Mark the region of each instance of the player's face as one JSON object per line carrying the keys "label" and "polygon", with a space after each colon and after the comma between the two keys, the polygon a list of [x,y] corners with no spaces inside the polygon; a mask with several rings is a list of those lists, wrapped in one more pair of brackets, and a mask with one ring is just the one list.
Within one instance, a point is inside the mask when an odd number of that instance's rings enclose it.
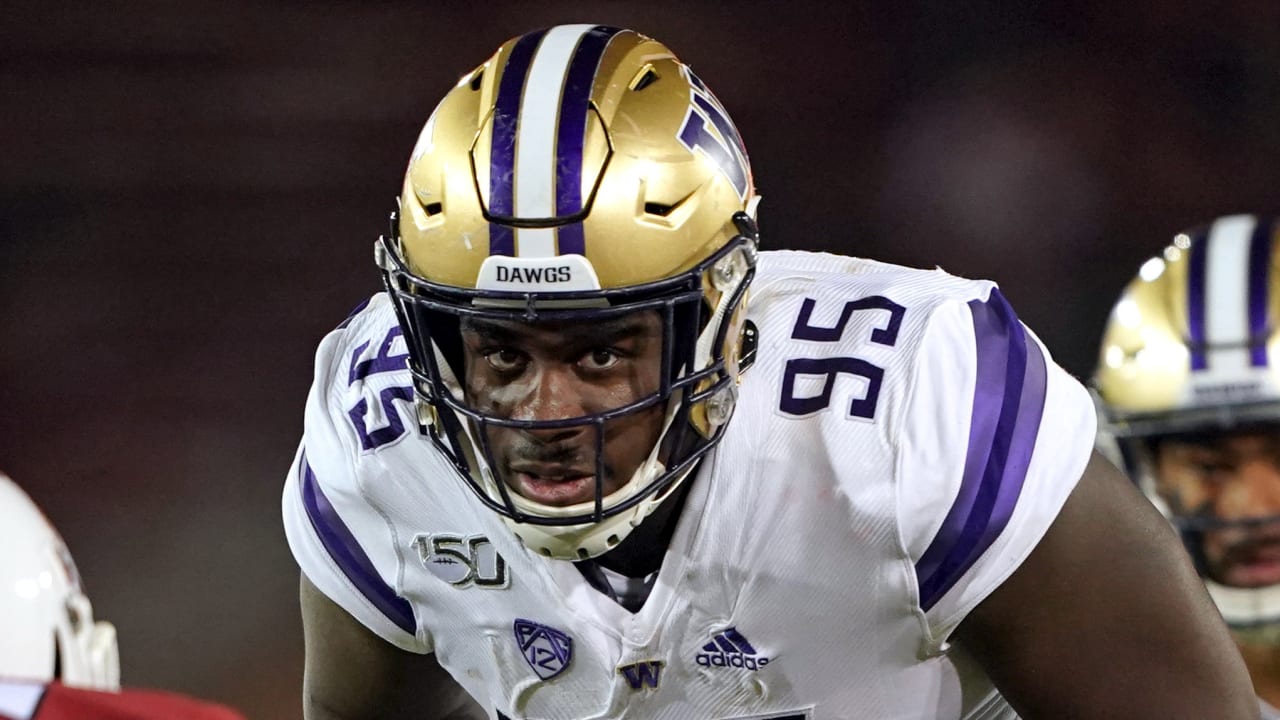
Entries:
{"label": "player's face", "polygon": [[[541,421],[569,419],[616,409],[653,394],[659,389],[663,349],[663,325],[657,311],[642,311],[610,320],[587,323],[525,323],[472,319],[462,324],[466,401],[477,410],[507,419]],[[591,501],[595,497],[597,458],[597,426],[586,423],[561,428],[532,430],[488,426],[487,437],[496,472],[519,495],[548,505],[562,506]],[[605,421],[603,427],[604,495],[612,493],[630,479],[649,454],[660,436],[665,407],[661,404]]]}
{"label": "player's face", "polygon": [[[1185,516],[1197,516],[1226,521],[1239,521],[1280,516],[1280,429],[1263,432],[1228,433],[1190,439],[1169,439],[1158,444],[1156,459],[1158,489],[1175,513]],[[1254,587],[1280,583],[1280,522],[1268,522],[1224,527],[1205,531],[1203,537],[1203,551],[1210,577],[1226,585],[1241,587]]]}

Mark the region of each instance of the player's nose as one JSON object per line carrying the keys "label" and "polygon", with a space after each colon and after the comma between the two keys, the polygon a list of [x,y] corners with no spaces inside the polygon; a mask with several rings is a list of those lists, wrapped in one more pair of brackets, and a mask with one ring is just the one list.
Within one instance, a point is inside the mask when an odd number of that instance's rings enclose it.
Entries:
{"label": "player's nose", "polygon": [[[549,422],[571,420],[582,417],[588,413],[581,384],[572,368],[560,363],[539,365],[526,391],[516,402],[511,413],[512,419],[544,423]],[[575,423],[565,426],[546,428],[530,428],[525,430],[529,435],[545,443],[566,441],[589,430],[590,423]]]}

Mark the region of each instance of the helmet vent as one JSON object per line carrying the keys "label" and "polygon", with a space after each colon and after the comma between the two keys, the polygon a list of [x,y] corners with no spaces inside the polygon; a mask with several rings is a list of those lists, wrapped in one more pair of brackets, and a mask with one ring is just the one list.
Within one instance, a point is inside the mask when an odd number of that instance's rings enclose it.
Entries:
{"label": "helmet vent", "polygon": [[668,217],[694,195],[692,191],[690,194],[677,200],[672,203],[664,203],[653,201],[645,201],[643,208],[645,214],[663,217]]}
{"label": "helmet vent", "polygon": [[646,202],[644,205],[644,213],[664,217],[669,216],[671,212],[675,209],[675,205],[653,202]]}
{"label": "helmet vent", "polygon": [[425,205],[424,209],[428,217],[441,214],[443,211],[443,206],[441,202],[434,202]]}
{"label": "helmet vent", "polygon": [[473,91],[477,91],[480,89],[484,74],[484,70],[480,70],[471,77],[469,84],[469,88]]}
{"label": "helmet vent", "polygon": [[657,74],[652,65],[645,65],[635,77],[629,85],[629,88],[633,91],[641,91],[660,78]]}

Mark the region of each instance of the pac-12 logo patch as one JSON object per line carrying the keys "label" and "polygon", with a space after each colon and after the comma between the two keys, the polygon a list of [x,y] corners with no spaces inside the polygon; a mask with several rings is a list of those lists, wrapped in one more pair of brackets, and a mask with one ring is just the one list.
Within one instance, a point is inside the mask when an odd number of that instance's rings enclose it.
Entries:
{"label": "pac-12 logo patch", "polygon": [[550,680],[565,670],[571,661],[572,653],[572,639],[563,632],[547,626],[524,619],[515,619],[513,626],[514,634],[525,660],[536,673],[544,680]]}

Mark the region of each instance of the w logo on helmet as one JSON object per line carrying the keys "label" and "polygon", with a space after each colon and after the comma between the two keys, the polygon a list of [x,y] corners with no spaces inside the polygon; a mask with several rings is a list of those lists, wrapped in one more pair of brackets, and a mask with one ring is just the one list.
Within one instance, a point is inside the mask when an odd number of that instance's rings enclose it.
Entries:
{"label": "w logo on helmet", "polygon": [[724,109],[712,93],[693,72],[685,68],[691,88],[690,106],[678,137],[681,143],[692,152],[699,151],[711,160],[734,187],[740,199],[745,200],[750,182],[750,170],[743,143]]}

